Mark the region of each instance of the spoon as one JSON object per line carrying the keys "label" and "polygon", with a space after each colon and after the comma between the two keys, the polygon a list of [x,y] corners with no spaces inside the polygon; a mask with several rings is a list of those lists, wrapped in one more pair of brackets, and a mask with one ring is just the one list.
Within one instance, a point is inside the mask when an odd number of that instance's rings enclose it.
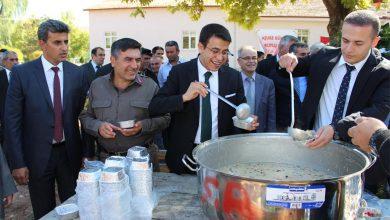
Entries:
{"label": "spoon", "polygon": [[243,120],[247,119],[250,115],[250,107],[247,103],[243,103],[237,106],[225,98],[221,96],[217,93],[213,91],[208,88],[205,89],[214,95],[215,95],[224,102],[229,105],[235,109],[236,109],[236,115],[239,119]]}

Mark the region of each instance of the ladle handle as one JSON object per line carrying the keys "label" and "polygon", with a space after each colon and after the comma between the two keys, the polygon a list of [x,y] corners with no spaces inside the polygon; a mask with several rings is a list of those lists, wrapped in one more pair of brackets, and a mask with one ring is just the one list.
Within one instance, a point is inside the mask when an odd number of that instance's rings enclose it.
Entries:
{"label": "ladle handle", "polygon": [[286,69],[286,70],[289,74],[290,82],[291,101],[291,122],[290,127],[293,128],[295,123],[295,102],[294,89],[294,85],[292,73]]}
{"label": "ladle handle", "polygon": [[225,98],[221,96],[217,93],[213,91],[208,88],[206,88],[206,90],[215,95],[220,99],[225,102],[225,103],[229,105],[235,109],[237,109],[237,106],[232,103]]}

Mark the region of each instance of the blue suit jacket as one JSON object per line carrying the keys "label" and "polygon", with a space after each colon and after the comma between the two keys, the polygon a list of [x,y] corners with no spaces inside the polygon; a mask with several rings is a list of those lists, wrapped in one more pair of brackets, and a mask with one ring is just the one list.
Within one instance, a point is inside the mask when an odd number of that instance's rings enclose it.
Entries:
{"label": "blue suit jacket", "polygon": [[275,97],[275,89],[274,84],[272,80],[266,77],[256,73],[255,82],[255,110],[254,112],[257,117],[258,115],[259,126],[256,130],[256,132],[272,132],[276,131],[276,120]]}
{"label": "blue suit jacket", "polygon": [[[12,71],[12,76],[8,90],[5,107],[5,150],[7,154],[11,170],[17,168],[28,167],[31,177],[39,177],[43,174],[48,162],[51,153],[54,129],[54,111],[42,64],[40,57],[39,59],[20,65],[14,67]],[[65,61],[63,64],[64,75],[63,73],[63,125],[66,142],[67,155],[74,172],[79,170],[81,163],[82,153],[81,142],[78,118],[83,106],[87,88],[86,78],[79,67],[71,63]]]}

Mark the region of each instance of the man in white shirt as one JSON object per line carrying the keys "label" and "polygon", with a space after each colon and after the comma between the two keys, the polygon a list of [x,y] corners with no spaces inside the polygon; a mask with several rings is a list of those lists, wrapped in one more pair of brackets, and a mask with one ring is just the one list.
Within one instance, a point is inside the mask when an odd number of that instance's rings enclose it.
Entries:
{"label": "man in white shirt", "polygon": [[5,105],[5,138],[4,147],[12,174],[17,183],[21,185],[28,184],[35,219],[39,219],[56,207],[55,188],[57,182],[59,200],[63,202],[75,194],[75,190],[77,174],[81,166],[83,151],[81,147],[81,141],[78,117],[83,107],[87,88],[87,79],[78,66],[66,61],[68,52],[68,37],[69,29],[67,25],[60,21],[50,19],[40,24],[38,31],[38,41],[43,53],[41,58],[13,67]]}
{"label": "man in white shirt", "polygon": [[335,48],[325,47],[315,54],[299,60],[294,54],[287,54],[282,57],[279,62],[281,67],[293,72],[294,76],[309,76],[307,92],[303,106],[303,129],[317,129],[317,138],[306,145],[313,148],[324,146],[335,137],[345,141],[350,141],[347,131],[346,126],[339,125],[342,118],[355,112],[361,111],[364,116],[369,117],[374,117],[384,121],[389,113],[390,107],[390,62],[382,57],[378,50],[374,49],[379,40],[378,34],[380,27],[379,17],[374,12],[366,10],[355,11],[346,16],[342,29],[342,35],[341,48]]}
{"label": "man in white shirt", "polygon": [[173,66],[185,62],[185,60],[181,59],[179,56],[180,50],[177,42],[175,41],[167,41],[165,45],[165,51],[168,61],[163,64],[160,68],[158,75],[158,79],[159,85],[161,88],[165,83]]}

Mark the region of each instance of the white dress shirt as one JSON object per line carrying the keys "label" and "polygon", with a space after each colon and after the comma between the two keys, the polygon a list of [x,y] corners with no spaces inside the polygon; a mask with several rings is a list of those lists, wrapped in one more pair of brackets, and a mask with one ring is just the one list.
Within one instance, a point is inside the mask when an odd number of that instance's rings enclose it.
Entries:
{"label": "white dress shirt", "polygon": [[[54,77],[55,73],[54,72],[51,68],[55,66],[56,65],[51,64],[48,60],[45,59],[43,55],[42,54],[41,59],[42,63],[46,80],[52,102],[54,106]],[[57,65],[57,66],[59,69],[58,74],[60,82],[62,109],[63,107],[63,66],[62,62]],[[63,139],[61,142],[65,141],[65,136],[63,133]],[[53,143],[57,143],[54,140],[53,138]]]}
{"label": "white dress shirt", "polygon": [[10,81],[10,77],[11,71],[5,68],[6,73],[8,81],[9,82]]}
{"label": "white dress shirt", "polygon": [[[213,93],[209,93],[210,95],[211,112],[212,120],[212,128],[211,139],[219,138],[218,137],[218,100],[217,96],[212,94]],[[218,71],[210,71],[212,74],[209,79],[210,89],[211,90],[219,94]],[[199,123],[194,143],[198,144],[201,143],[201,133],[202,111],[202,98],[200,95],[200,104],[199,119]],[[208,70],[201,63],[199,59],[197,63],[198,71],[199,82],[205,82],[205,78],[204,75]]]}
{"label": "white dress shirt", "polygon": [[[314,126],[314,129],[317,130],[322,127],[331,124],[336,103],[340,86],[342,82],[343,78],[347,71],[345,66],[346,62],[341,54],[340,59],[331,72],[327,80],[322,94],[320,100],[316,115]],[[343,113],[344,118],[346,114],[347,108],[354,85],[358,74],[367,60],[371,53],[371,49],[366,57],[361,61],[353,65],[356,69],[351,72],[351,78],[349,84],[346,100]]]}
{"label": "white dress shirt", "polygon": [[98,65],[92,60],[91,59],[91,63],[95,71],[95,73],[96,73],[98,69],[97,68]]}

